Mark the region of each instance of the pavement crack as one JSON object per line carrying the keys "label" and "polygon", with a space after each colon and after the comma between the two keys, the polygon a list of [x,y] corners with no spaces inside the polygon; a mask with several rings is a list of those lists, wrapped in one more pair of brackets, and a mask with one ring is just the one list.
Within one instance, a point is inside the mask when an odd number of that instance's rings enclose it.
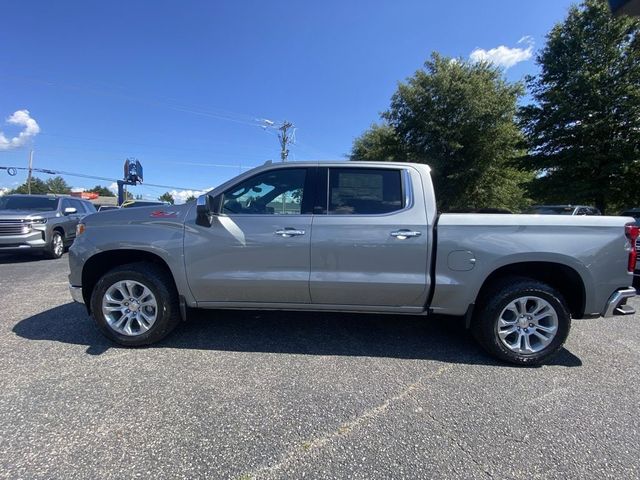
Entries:
{"label": "pavement crack", "polygon": [[349,421],[340,424],[336,429],[314,439],[305,441],[286,452],[277,463],[259,468],[254,471],[243,474],[238,478],[257,479],[266,479],[273,478],[278,473],[286,470],[289,466],[319,450],[339,438],[351,434],[354,430],[386,413],[392,405],[404,400],[419,388],[426,382],[436,379],[452,368],[451,364],[442,366],[432,373],[408,385],[399,393],[387,399],[378,405],[366,410],[359,416]]}
{"label": "pavement crack", "polygon": [[477,460],[472,452],[466,448],[461,441],[457,438],[449,434],[449,430],[430,412],[426,412],[429,417],[438,427],[445,437],[449,439],[451,444],[460,450],[473,464],[477,466],[479,470],[489,478],[492,479],[494,478],[492,473],[481,463]]}

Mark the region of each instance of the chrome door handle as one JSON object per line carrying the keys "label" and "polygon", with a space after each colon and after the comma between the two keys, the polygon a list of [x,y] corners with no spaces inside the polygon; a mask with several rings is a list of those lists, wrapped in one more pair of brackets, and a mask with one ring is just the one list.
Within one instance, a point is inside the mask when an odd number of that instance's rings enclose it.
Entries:
{"label": "chrome door handle", "polygon": [[276,229],[275,234],[284,238],[287,238],[295,236],[301,236],[306,234],[305,230],[296,229],[292,228],[286,228],[284,229],[277,230]]}
{"label": "chrome door handle", "polygon": [[398,230],[390,233],[391,236],[400,240],[402,240],[406,239],[410,237],[417,237],[421,236],[422,233],[419,231],[401,230]]}

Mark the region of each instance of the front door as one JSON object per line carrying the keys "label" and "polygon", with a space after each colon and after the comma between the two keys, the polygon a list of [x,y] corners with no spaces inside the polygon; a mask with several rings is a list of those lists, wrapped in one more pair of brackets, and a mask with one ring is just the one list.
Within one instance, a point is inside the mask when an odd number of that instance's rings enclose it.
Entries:
{"label": "front door", "polygon": [[310,244],[312,216],[306,207],[310,176],[306,167],[289,167],[276,169],[254,175],[227,189],[223,194],[221,214],[213,218],[211,227],[197,225],[193,217],[187,221],[185,240],[185,262],[191,291],[198,302],[235,303],[309,303]]}

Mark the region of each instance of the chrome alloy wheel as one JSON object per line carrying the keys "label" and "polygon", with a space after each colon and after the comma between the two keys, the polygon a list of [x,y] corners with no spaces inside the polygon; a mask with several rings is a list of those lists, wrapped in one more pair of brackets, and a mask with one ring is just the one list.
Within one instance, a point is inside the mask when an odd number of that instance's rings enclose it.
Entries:
{"label": "chrome alloy wheel", "polygon": [[109,326],[117,333],[128,336],[136,336],[147,332],[153,325],[157,318],[158,308],[156,299],[151,290],[141,283],[131,280],[123,280],[115,283],[106,290],[102,300],[102,312]]}
{"label": "chrome alloy wheel", "polygon": [[53,253],[54,253],[56,257],[61,257],[64,251],[64,246],[62,236],[59,234],[55,234],[52,239],[53,245]]}
{"label": "chrome alloy wheel", "polygon": [[524,296],[512,300],[502,311],[497,321],[496,330],[502,344],[515,353],[524,355],[537,353],[544,349],[553,341],[558,329],[558,314],[548,301],[536,296]]}

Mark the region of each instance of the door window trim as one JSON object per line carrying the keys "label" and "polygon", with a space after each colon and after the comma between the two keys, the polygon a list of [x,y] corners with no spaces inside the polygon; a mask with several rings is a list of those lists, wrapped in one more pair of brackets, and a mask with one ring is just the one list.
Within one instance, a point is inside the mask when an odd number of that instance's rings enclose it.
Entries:
{"label": "door window trim", "polygon": [[[326,202],[324,206],[325,211],[314,215],[322,216],[343,217],[385,217],[402,213],[414,207],[414,194],[410,171],[406,168],[402,168],[371,166],[329,166],[327,167],[322,167],[326,172],[325,198],[321,198],[319,195],[316,197],[317,201],[314,201],[314,205],[322,201]],[[394,170],[400,172],[402,195],[404,202],[403,208],[389,212],[384,213],[364,214],[333,214],[329,213],[329,208],[330,200],[329,196],[330,186],[330,173],[333,168],[333,170],[342,169],[365,169]]]}

